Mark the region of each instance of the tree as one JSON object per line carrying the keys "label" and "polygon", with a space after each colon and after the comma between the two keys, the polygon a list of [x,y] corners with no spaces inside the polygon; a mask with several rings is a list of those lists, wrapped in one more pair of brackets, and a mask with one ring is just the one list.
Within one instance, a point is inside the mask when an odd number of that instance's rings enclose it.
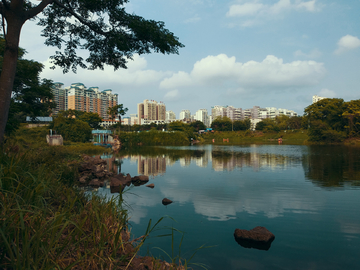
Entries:
{"label": "tree", "polygon": [[[19,48],[17,66],[11,100],[8,119],[5,131],[8,134],[15,130],[19,127],[20,123],[25,122],[26,116],[29,116],[34,119],[38,116],[48,116],[53,108],[57,105],[52,101],[53,95],[52,90],[51,92],[52,81],[44,79],[40,80],[39,76],[43,68],[42,64],[35,61],[22,59],[26,52],[23,48]],[[0,35],[0,67],[2,66],[5,47],[5,41]],[[0,74],[2,72],[0,68]]]}
{"label": "tree", "polygon": [[119,130],[120,132],[121,120],[121,116],[125,115],[128,110],[128,108],[123,108],[123,104],[119,104],[112,107],[108,107],[107,114],[109,115],[110,119],[114,120],[118,115],[119,119]]}
{"label": "tree", "polygon": [[218,117],[214,119],[211,125],[211,128],[217,131],[231,131],[232,129],[232,121],[227,117]]}
{"label": "tree", "polygon": [[233,130],[236,131],[245,130],[249,130],[251,126],[251,121],[250,119],[247,119],[243,120],[237,120],[233,121]]}
{"label": "tree", "polygon": [[[28,0],[1,0],[0,5],[0,13],[2,21],[0,31],[4,33],[5,46],[2,69],[0,80],[0,141],[2,143],[8,115],[15,76],[18,56],[19,42],[21,29],[25,22],[31,19],[38,19],[38,25],[43,26],[43,35],[46,39],[45,44],[59,48],[55,55],[50,57],[54,65],[62,68],[65,73],[72,69],[75,73],[78,67],[92,69],[103,69],[105,65],[112,65],[115,70],[119,68],[126,68],[127,59],[132,59],[134,54],[142,54],[156,52],[165,54],[178,53],[179,48],[183,47],[176,36],[165,28],[164,23],[145,19],[136,15],[126,13],[124,6],[129,0],[71,0],[41,0],[37,5]],[[86,60],[77,54],[79,49],[87,50],[89,54]],[[36,16],[42,13],[41,18]]]}
{"label": "tree", "polygon": [[311,127],[312,121],[317,120],[323,121],[325,123],[334,130],[341,131],[344,129],[346,122],[343,116],[344,106],[344,100],[339,98],[326,98],[315,103],[305,108],[304,119],[305,117]]}
{"label": "tree", "polygon": [[92,134],[91,133],[91,128],[88,123],[82,121],[75,118],[67,118],[61,115],[57,117],[56,117],[53,122],[50,128],[54,129],[56,133],[62,135],[64,139],[64,140],[68,140],[74,142],[88,142],[91,138]]}
{"label": "tree", "polygon": [[345,102],[344,104],[344,108],[343,117],[348,120],[348,124],[344,126],[347,130],[348,134],[349,137],[358,136],[360,131],[360,100],[351,100],[353,101]]}
{"label": "tree", "polygon": [[91,128],[96,129],[100,128],[100,123],[102,122],[102,118],[98,115],[98,113],[91,112],[87,112],[69,109],[69,110],[64,111],[60,111],[58,115],[66,118],[75,118],[77,119],[85,122],[88,123]]}
{"label": "tree", "polygon": [[276,132],[280,131],[280,129],[278,125],[276,123],[275,119],[267,118],[266,118],[261,121],[257,123],[255,129],[258,130],[266,132],[270,131],[274,131]]}
{"label": "tree", "polygon": [[191,122],[189,125],[194,128],[197,132],[200,130],[205,130],[206,128],[205,124],[201,121],[197,120],[198,121]]}

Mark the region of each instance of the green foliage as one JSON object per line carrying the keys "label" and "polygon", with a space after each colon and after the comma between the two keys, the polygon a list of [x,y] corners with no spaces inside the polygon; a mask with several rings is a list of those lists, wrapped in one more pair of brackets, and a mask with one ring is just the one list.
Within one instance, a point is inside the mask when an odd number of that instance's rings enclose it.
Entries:
{"label": "green foliage", "polygon": [[311,129],[312,121],[319,120],[323,122],[333,129],[333,130],[342,131],[345,125],[344,119],[342,115],[344,110],[344,103],[343,99],[335,98],[332,99],[328,98],[319,101],[309,106],[305,109],[304,117],[308,120]]}
{"label": "green foliage", "polygon": [[195,131],[199,132],[197,131],[201,130],[205,130],[206,128],[205,124],[201,121],[198,120],[190,123],[189,122],[190,127],[193,127]]}
{"label": "green foliage", "polygon": [[82,121],[75,118],[66,118],[62,116],[57,116],[54,120],[50,128],[55,129],[56,133],[62,135],[64,140],[68,140],[74,142],[88,142],[91,138],[92,137],[91,130],[92,130],[88,123]]}
{"label": "green foliage", "polygon": [[[41,63],[32,60],[28,60],[21,58],[26,54],[25,50],[20,48],[19,51],[19,58],[17,62],[17,66],[11,100],[7,125],[6,126],[6,133],[9,134],[16,130],[20,125],[20,123],[24,123],[27,116],[28,116],[34,119],[38,116],[49,116],[51,109],[56,107],[56,104],[52,101],[53,95],[52,90],[51,92],[52,81],[46,79],[40,80],[40,74],[44,67]],[[5,40],[0,36],[0,68],[3,64],[3,58],[5,46]],[[1,68],[0,70],[0,76],[1,74]]]}
{"label": "green foliage", "polygon": [[[121,116],[125,115],[128,110],[128,108],[124,108],[122,103],[117,105],[112,107],[108,107],[107,115],[108,114],[110,118],[110,119],[114,120],[118,115],[121,119]],[[121,122],[121,120],[119,121]]]}
{"label": "green foliage", "polygon": [[359,136],[360,130],[360,100],[351,100],[353,101],[345,102],[344,105],[344,109],[343,116],[348,122],[344,127],[347,131],[349,137],[355,137]]}
{"label": "green foliage", "polygon": [[230,118],[226,117],[217,117],[217,118],[213,120],[211,124],[211,128],[216,131],[232,131],[233,126],[231,121]]}
{"label": "green foliage", "polygon": [[280,130],[279,126],[277,124],[275,119],[266,118],[261,121],[257,123],[255,129],[261,131],[267,132],[272,131],[279,132]]}
{"label": "green foliage", "polygon": [[323,99],[305,108],[304,125],[308,124],[310,140],[317,142],[342,142],[345,138],[350,137],[358,136],[360,129],[360,100],[356,100],[345,102],[341,99],[337,99]]}
{"label": "green foliage", "polygon": [[102,122],[102,118],[97,114],[99,113],[87,112],[70,109],[65,111],[60,111],[58,115],[66,118],[71,118],[75,117],[77,119],[85,122],[89,124],[90,127],[94,129],[98,129],[101,128],[100,123]]}
{"label": "green foliage", "polygon": [[190,145],[190,139],[187,132],[180,131],[166,132],[159,131],[155,130],[149,130],[151,131],[131,132],[121,132],[120,137],[121,142],[124,147],[135,147],[140,145],[147,146],[158,146],[162,145],[166,146],[177,145]]}
{"label": "green foliage", "polygon": [[233,130],[236,131],[245,130],[249,130],[251,127],[251,121],[250,119],[247,119],[243,120],[239,120],[233,121]]}
{"label": "green foliage", "polygon": [[[34,4],[33,1],[27,0],[23,1],[0,1],[0,14],[3,20],[0,26],[0,31],[4,33],[6,44],[0,46],[3,50],[6,61],[2,64],[2,72],[0,76],[0,98],[3,102],[0,108],[0,143],[3,142],[12,93],[18,55],[20,35],[23,24],[29,20],[38,20],[38,25],[43,26],[42,35],[46,38],[45,45],[57,47],[56,54],[50,57],[53,64],[62,68],[64,73],[71,71],[76,72],[77,67],[86,68],[93,70],[98,68],[103,70],[105,65],[113,66],[115,70],[126,67],[127,61],[135,55],[147,54],[153,52],[168,54],[178,53],[179,49],[184,46],[172,32],[165,28],[164,22],[152,20],[147,20],[134,14],[126,13],[125,6],[129,0],[105,1],[101,0],[43,1]],[[81,49],[87,51],[88,55],[83,58],[83,54],[77,55]]]}
{"label": "green foliage", "polygon": [[[44,27],[43,34],[46,39],[46,45],[54,46],[60,48],[64,48],[64,51],[57,51],[56,55],[51,57],[54,64],[63,68],[66,73],[70,69],[75,71],[77,66],[84,68],[94,69],[99,68],[103,69],[105,64],[114,66],[115,69],[122,68],[126,68],[127,60],[132,58],[133,54],[146,54],[153,51],[165,54],[178,53],[178,49],[183,46],[173,34],[164,27],[165,23],[152,20],[148,20],[136,15],[126,13],[124,6],[128,1],[119,0],[117,1],[104,1],[96,0],[90,1],[79,0],[66,2],[64,6],[55,2],[42,11],[44,16],[40,17],[39,24]],[[91,52],[85,60],[81,57],[77,55],[76,51],[83,48]],[[77,18],[77,20],[71,20],[68,18]],[[64,38],[67,36],[71,38]]]}
{"label": "green foliage", "polygon": [[263,121],[258,122],[255,128],[257,130],[267,132],[278,132],[281,130],[297,130],[302,128],[303,117],[297,116],[290,117],[286,115],[280,115],[278,116],[277,116],[273,119],[268,118],[261,120]]}

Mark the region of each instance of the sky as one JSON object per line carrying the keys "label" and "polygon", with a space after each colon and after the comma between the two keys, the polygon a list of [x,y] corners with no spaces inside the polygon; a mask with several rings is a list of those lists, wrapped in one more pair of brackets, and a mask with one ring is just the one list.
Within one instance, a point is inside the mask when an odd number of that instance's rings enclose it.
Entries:
{"label": "sky", "polygon": [[178,119],[181,110],[189,110],[194,115],[198,109],[207,109],[211,115],[211,107],[218,105],[247,109],[254,106],[283,108],[293,110],[302,116],[305,107],[311,104],[313,95],[331,98],[341,98],[347,101],[359,99],[360,69],[360,0],[193,0],[130,0],[126,7],[127,11],[148,19],[165,22],[165,27],[175,34],[185,47],[180,49],[178,55],[165,55],[161,54],[135,55],[133,61],[128,62],[128,69],[115,70],[111,67],[95,71],[79,69],[76,74],[71,72],[64,74],[60,68],[50,69],[49,56],[54,55],[57,48],[44,45],[45,39],[41,36],[41,27],[31,21],[24,24],[21,35],[20,46],[28,51],[24,58],[33,60],[43,63],[45,67],[40,76],[69,86],[73,83],[81,82],[87,87],[97,87],[101,90],[110,89],[119,95],[118,103],[129,109],[126,116],[137,113],[137,104],[146,99],[165,103],[167,110],[172,110]]}

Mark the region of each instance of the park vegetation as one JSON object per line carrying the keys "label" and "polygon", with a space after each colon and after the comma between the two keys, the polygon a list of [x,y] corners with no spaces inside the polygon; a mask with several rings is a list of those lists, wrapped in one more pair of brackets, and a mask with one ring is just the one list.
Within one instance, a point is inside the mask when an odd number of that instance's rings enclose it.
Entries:
{"label": "park vegetation", "polygon": [[[42,0],[37,2],[26,0],[2,0],[0,4],[0,13],[1,19],[0,30],[3,34],[5,42],[3,53],[1,57],[2,64],[0,78],[0,144],[3,142],[9,111],[19,57],[19,43],[21,30],[24,24],[30,20],[37,21],[39,26],[43,27],[42,36],[46,38],[45,45],[57,47],[56,54],[50,57],[54,69],[57,65],[65,72],[72,71],[76,72],[77,68],[87,68],[93,70],[98,68],[103,69],[105,65],[113,66],[115,70],[127,67],[127,61],[132,59],[134,54],[147,54],[153,52],[168,54],[178,53],[179,49],[184,46],[172,32],[165,28],[164,22],[152,20],[148,20],[134,14],[130,14],[125,11],[125,6],[129,0],[104,1],[100,0],[74,0],[70,1],[64,0]],[[84,50],[89,54],[83,58],[78,54],[79,50]]]}
{"label": "park vegetation", "polygon": [[354,100],[347,102],[340,98],[328,98],[319,101],[305,108],[305,113],[303,119],[303,123],[307,126],[309,135],[309,140],[315,142],[323,142],[332,143],[341,142],[347,139],[360,138],[360,100]]}

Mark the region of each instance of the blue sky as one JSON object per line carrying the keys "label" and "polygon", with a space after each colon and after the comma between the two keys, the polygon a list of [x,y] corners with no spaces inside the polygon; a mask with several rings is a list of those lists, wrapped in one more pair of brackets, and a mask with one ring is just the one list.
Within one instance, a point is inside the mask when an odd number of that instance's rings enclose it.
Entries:
{"label": "blue sky", "polygon": [[136,112],[136,105],[146,99],[164,102],[167,110],[173,110],[178,118],[181,110],[188,109],[193,115],[199,109],[207,109],[210,115],[212,105],[230,105],[244,109],[255,106],[291,109],[302,115],[305,107],[311,104],[313,95],[342,98],[346,101],[359,99],[360,69],[360,0],[237,0],[233,1],[219,0],[130,0],[126,7],[128,12],[159,21],[164,21],[167,28],[176,35],[185,46],[180,50],[179,55],[167,55],[155,54],[135,56],[133,61],[128,63],[128,69],[115,71],[110,66],[101,71],[78,70],[77,74],[70,73],[64,74],[59,68],[50,70],[48,57],[54,53],[56,48],[46,46],[40,36],[41,29],[32,22],[27,22],[22,31],[20,46],[27,50],[26,58],[45,63],[45,68],[41,76],[56,81],[63,82],[65,86],[78,82],[84,83],[87,87],[98,86],[101,90],[110,89],[119,94],[119,102],[129,109],[127,116]]}

